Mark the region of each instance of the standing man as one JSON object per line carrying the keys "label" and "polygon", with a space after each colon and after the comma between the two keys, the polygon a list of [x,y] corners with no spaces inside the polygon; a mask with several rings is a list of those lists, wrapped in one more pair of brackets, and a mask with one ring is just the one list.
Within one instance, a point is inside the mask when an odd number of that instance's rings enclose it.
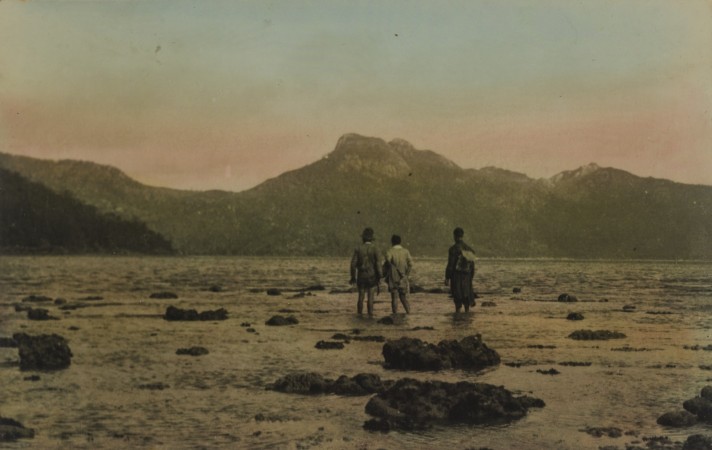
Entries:
{"label": "standing man", "polygon": [[355,250],[351,261],[350,270],[351,277],[350,284],[356,284],[358,289],[358,294],[357,311],[360,316],[363,312],[363,301],[365,296],[367,296],[367,309],[369,317],[373,315],[374,298],[379,284],[382,277],[382,260],[381,255],[377,248],[373,243],[374,237],[374,233],[373,229],[369,227],[364,229],[362,236],[362,244],[358,246]]}
{"label": "standing man", "polygon": [[473,282],[475,270],[475,266],[474,262],[475,258],[474,250],[463,241],[464,233],[463,229],[459,227],[454,229],[453,234],[455,244],[449,248],[448,257],[448,262],[445,275],[445,284],[450,286],[450,289],[454,302],[458,314],[464,305],[465,312],[469,312],[470,307],[475,305],[474,297]]}
{"label": "standing man", "polygon": [[401,237],[397,235],[392,235],[391,242],[393,247],[387,251],[384,266],[384,272],[386,276],[389,291],[391,295],[392,314],[397,313],[399,298],[407,314],[411,313],[408,299],[409,289],[409,277],[412,267],[412,259],[408,250],[401,246]]}

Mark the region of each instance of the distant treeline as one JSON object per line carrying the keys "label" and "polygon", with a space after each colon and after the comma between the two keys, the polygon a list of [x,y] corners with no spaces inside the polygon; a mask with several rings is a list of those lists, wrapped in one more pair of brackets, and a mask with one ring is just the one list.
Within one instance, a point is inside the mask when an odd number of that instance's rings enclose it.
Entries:
{"label": "distant treeline", "polygon": [[88,253],[116,253],[170,254],[174,252],[171,243],[161,235],[147,228],[145,224],[136,220],[126,220],[113,214],[101,213],[94,207],[80,202],[69,193],[58,194],[41,184],[30,181],[11,171],[0,169],[0,252],[5,254]]}

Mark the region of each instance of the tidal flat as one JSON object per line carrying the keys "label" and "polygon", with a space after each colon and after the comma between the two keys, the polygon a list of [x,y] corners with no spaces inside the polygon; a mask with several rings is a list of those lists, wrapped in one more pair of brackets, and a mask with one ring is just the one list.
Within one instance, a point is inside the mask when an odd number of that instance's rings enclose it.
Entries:
{"label": "tidal flat", "polygon": [[[656,420],[665,413],[682,409],[682,404],[712,383],[712,262],[657,261],[511,260],[485,259],[478,261],[474,286],[480,297],[472,313],[455,315],[453,303],[442,291],[445,259],[415,258],[411,315],[384,322],[380,320],[390,315],[390,298],[384,290],[378,295],[373,319],[356,315],[356,294],[349,292],[348,255],[340,258],[20,256],[0,258],[0,339],[17,333],[60,335],[66,339],[73,355],[69,367],[55,371],[21,370],[17,347],[0,346],[0,416],[13,419],[36,431],[34,437],[3,443],[4,448],[256,448],[331,449],[426,448],[557,449],[645,447],[652,437],[665,437],[681,444],[692,434],[712,435],[712,425],[700,421],[683,428],[662,427]],[[488,383],[543,400],[547,406],[530,410],[522,419],[499,425],[438,424],[423,430],[368,431],[362,427],[371,417],[365,410],[371,396],[303,395],[268,389],[280,378],[295,372],[313,372],[330,379],[368,373],[390,381],[411,378],[421,381]],[[429,371],[387,369],[382,352],[385,341],[408,337],[435,344],[479,334],[502,362],[478,371],[455,368]],[[169,306],[185,310],[228,312],[225,320],[164,320]],[[276,314],[297,319],[280,327],[265,324]],[[48,320],[30,320],[27,308],[46,309]],[[596,336],[595,331],[611,331],[612,339],[577,339],[571,336]],[[577,301],[557,301],[564,292]]]}

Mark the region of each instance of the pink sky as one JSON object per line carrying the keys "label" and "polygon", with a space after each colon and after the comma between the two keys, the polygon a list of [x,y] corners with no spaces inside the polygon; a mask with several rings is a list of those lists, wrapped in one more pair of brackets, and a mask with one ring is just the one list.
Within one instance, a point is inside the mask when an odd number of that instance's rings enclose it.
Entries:
{"label": "pink sky", "polygon": [[680,2],[649,0],[578,2],[559,0],[491,2],[486,0],[448,3],[438,7],[426,1],[361,4],[320,1],[266,2],[128,1],[124,2],[34,1],[0,1],[0,144],[0,151],[49,159],[83,159],[116,166],[143,183],[179,188],[241,190],[314,161],[331,151],[340,135],[352,132],[386,139],[403,138],[418,148],[434,150],[465,168],[496,166],[541,178],[593,162],[643,175],[712,186],[712,4],[703,0]]}

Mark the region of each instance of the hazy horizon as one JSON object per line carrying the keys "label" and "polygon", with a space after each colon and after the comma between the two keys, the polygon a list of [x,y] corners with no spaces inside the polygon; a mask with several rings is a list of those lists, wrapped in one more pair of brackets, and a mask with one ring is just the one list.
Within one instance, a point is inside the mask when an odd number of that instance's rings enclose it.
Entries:
{"label": "hazy horizon", "polygon": [[495,2],[488,0],[435,3],[426,1],[358,2],[315,0],[261,2],[245,1],[153,1],[4,0],[0,6],[0,122],[0,151],[45,159],[77,159],[115,166],[143,184],[181,189],[242,191],[287,171],[308,165],[333,150],[340,135],[353,133],[385,139],[403,138],[417,148],[435,151],[464,168],[496,167],[543,179],[591,163],[688,184],[712,184],[712,4],[704,0],[680,2],[649,0],[574,2],[560,0]]}

